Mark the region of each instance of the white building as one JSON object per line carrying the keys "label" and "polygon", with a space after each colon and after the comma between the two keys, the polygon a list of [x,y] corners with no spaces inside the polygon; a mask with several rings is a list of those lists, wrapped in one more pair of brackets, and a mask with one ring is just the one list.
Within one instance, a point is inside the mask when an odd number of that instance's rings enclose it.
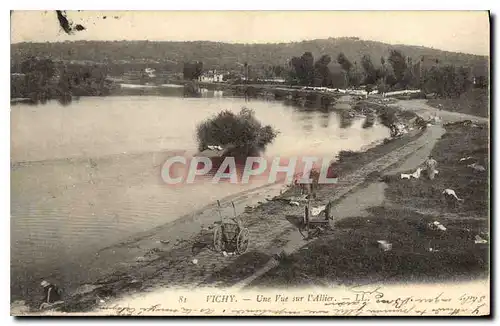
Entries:
{"label": "white building", "polygon": [[212,71],[205,72],[197,79],[201,82],[214,83],[218,83],[223,82],[223,74],[221,73],[217,73],[216,69]]}
{"label": "white building", "polygon": [[147,77],[154,78],[155,76],[155,69],[150,68],[146,68],[145,71],[145,73],[149,76]]}

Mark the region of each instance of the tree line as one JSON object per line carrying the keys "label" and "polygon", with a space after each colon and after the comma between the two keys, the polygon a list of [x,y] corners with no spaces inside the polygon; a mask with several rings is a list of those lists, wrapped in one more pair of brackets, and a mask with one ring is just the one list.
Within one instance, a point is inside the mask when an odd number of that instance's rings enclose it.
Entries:
{"label": "tree line", "polygon": [[[343,51],[351,61],[361,63],[361,54],[369,54],[376,65],[381,56],[387,56],[387,49],[392,47],[389,44],[352,38],[331,38],[281,44],[232,44],[216,42],[167,42],[145,41],[83,41],[52,43],[17,43],[11,45],[11,59],[17,61],[22,61],[29,55],[57,58],[63,60],[90,61],[109,64],[113,63],[122,65],[126,60],[130,64],[146,60],[152,68],[168,67],[172,72],[182,73],[182,62],[202,60],[206,69],[229,70],[238,69],[241,62],[245,61],[256,70],[262,70],[260,66],[289,65],[285,63],[293,57],[314,49],[322,49],[322,54],[329,54],[335,62],[339,49]],[[452,53],[424,47],[398,45],[393,47],[415,58],[423,56],[432,56],[438,58],[444,63],[449,64],[473,66],[477,74],[487,74],[488,57],[459,53]]]}
{"label": "tree line", "polygon": [[[352,61],[341,51],[334,62],[330,55],[322,55],[316,60],[311,52],[305,52],[301,57],[292,57],[287,66],[275,65],[250,65],[246,62],[241,68],[240,76],[253,83],[257,83],[261,79],[276,77],[285,78],[288,84],[293,85],[320,87],[343,88],[357,87],[364,85],[367,91],[377,90],[381,93],[398,90],[411,89],[420,89],[426,93],[434,93],[440,97],[457,97],[473,87],[486,88],[488,83],[486,76],[478,76],[474,85],[473,76],[468,67],[449,64],[442,64],[438,59],[413,62],[412,58],[404,55],[401,51],[392,49],[387,57],[380,57],[379,62],[374,63],[369,55],[365,54],[361,58],[360,62]],[[204,63],[198,62],[184,63],[184,78],[188,80],[197,79],[202,73]],[[238,80],[233,70],[227,77]],[[332,70],[331,68],[336,63],[340,69]]]}
{"label": "tree line", "polygon": [[33,103],[45,102],[52,99],[56,99],[62,102],[70,102],[73,96],[99,96],[108,95],[112,87],[112,83],[106,79],[108,74],[105,66],[91,65],[80,65],[56,63],[50,59],[31,57],[22,62],[16,67],[11,67],[11,71],[15,71],[18,73],[11,76],[11,98],[29,98]]}
{"label": "tree line", "polygon": [[343,88],[356,87],[364,84],[369,91],[376,89],[380,92],[386,92],[392,90],[402,90],[410,88],[418,88],[428,93],[434,93],[442,97],[456,97],[465,92],[472,87],[487,87],[486,76],[478,77],[474,86],[472,82],[473,77],[468,67],[448,64],[442,65],[437,59],[430,65],[421,60],[413,64],[411,57],[406,57],[401,51],[391,50],[387,58],[381,57],[379,65],[375,65],[369,55],[362,56],[360,64],[350,61],[345,54],[340,52],[335,61],[340,67],[341,73],[332,72],[329,66],[333,59],[328,55],[323,55],[315,61],[311,52],[305,52],[301,57],[293,57],[290,61],[290,67],[289,79],[290,83],[303,86]]}

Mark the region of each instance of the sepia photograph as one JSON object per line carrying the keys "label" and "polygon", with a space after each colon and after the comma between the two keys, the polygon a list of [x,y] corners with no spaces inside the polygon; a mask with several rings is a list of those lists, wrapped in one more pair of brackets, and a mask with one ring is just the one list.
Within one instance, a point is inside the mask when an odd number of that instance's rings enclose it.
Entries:
{"label": "sepia photograph", "polygon": [[486,11],[168,11],[13,10],[10,19],[10,316],[490,316],[490,305],[490,31],[491,15]]}

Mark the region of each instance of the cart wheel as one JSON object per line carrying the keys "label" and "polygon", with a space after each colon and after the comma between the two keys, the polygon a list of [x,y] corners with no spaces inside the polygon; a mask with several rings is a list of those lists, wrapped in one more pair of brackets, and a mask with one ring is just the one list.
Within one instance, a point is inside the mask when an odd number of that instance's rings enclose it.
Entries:
{"label": "cart wheel", "polygon": [[221,252],[223,248],[222,228],[222,226],[219,226],[214,229],[213,238],[213,242],[214,250],[218,252]]}
{"label": "cart wheel", "polygon": [[249,241],[249,233],[248,229],[245,228],[240,231],[240,232],[237,239],[237,252],[240,254],[244,253],[248,249]]}

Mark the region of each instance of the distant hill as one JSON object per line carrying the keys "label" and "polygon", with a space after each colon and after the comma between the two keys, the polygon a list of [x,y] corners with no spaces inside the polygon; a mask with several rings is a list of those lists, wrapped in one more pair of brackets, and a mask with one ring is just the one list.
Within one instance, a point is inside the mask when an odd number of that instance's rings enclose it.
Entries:
{"label": "distant hill", "polygon": [[44,56],[62,60],[89,61],[105,63],[122,63],[127,62],[161,64],[180,67],[183,61],[198,60],[204,62],[204,68],[239,69],[244,62],[257,67],[264,65],[284,65],[294,56],[299,56],[309,50],[317,59],[320,55],[327,54],[332,57],[332,69],[339,69],[335,59],[339,53],[343,52],[351,62],[359,62],[364,54],[370,55],[374,64],[379,65],[381,56],[388,57],[390,49],[396,49],[401,51],[415,62],[423,57],[433,60],[438,59],[441,64],[452,64],[471,67],[475,75],[488,75],[489,57],[445,51],[425,47],[404,45],[393,45],[375,41],[361,40],[357,38],[329,38],[290,43],[268,44],[234,44],[204,41],[186,42],[128,41],[81,41],[58,43],[19,43],[11,45],[11,58],[15,63],[30,55]]}

